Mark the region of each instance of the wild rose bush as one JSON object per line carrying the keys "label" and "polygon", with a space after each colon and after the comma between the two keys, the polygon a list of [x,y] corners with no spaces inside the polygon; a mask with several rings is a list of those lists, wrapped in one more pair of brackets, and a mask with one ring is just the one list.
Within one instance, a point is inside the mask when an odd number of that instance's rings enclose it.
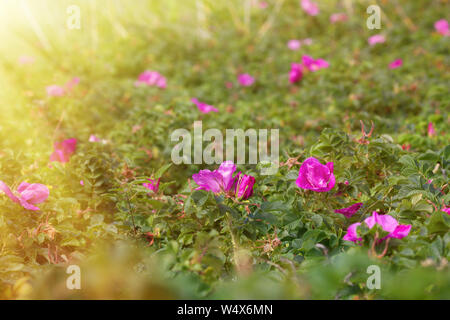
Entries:
{"label": "wild rose bush", "polygon": [[[216,3],[201,26],[190,18],[198,15],[193,3],[169,1],[128,5],[114,25],[110,27],[114,7],[98,15],[98,44],[85,33],[70,33],[70,43],[60,42],[68,33],[50,25],[42,26],[52,47],[20,48],[2,58],[3,101],[0,125],[0,298],[287,298],[366,299],[389,298],[450,298],[450,222],[449,173],[450,167],[448,81],[448,24],[442,15],[446,4],[429,5],[424,0],[382,4],[390,19],[381,30],[367,30],[365,5],[353,2],[351,15],[340,1],[292,1],[277,6],[273,1],[251,7],[249,24],[237,9],[230,14],[227,5]],[[172,164],[170,133],[179,128],[191,129],[197,119],[207,128],[280,128],[280,168],[274,175],[261,175],[262,165],[237,165],[233,160],[211,165]],[[66,266],[77,263],[92,282],[84,290],[65,291]],[[382,285],[378,291],[367,288],[367,267],[373,265],[380,267]],[[134,18],[144,13],[152,16],[154,23]],[[409,20],[396,13],[400,4]],[[119,294],[113,284],[120,283],[124,290]],[[231,1],[232,8],[241,8],[240,1]],[[165,15],[171,5],[172,16]]]}

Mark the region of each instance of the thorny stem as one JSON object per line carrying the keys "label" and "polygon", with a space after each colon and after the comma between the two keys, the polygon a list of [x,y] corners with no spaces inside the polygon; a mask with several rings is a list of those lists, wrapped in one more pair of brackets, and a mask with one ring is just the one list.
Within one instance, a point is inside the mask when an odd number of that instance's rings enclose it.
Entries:
{"label": "thorny stem", "polygon": [[372,243],[371,248],[368,254],[370,255],[368,256],[376,256],[375,246],[378,239],[378,232],[376,232],[375,237]]}
{"label": "thorny stem", "polygon": [[389,237],[385,242],[385,247],[381,255],[378,255],[377,258],[382,258],[387,252],[388,246],[390,239]]}
{"label": "thorny stem", "polygon": [[379,238],[379,236],[378,232],[376,232],[375,237],[372,243],[371,250],[369,251],[369,255],[378,258],[380,258],[384,257],[387,252],[390,239],[389,237],[385,242],[385,246],[383,252],[379,255],[377,255],[375,247],[377,242]]}

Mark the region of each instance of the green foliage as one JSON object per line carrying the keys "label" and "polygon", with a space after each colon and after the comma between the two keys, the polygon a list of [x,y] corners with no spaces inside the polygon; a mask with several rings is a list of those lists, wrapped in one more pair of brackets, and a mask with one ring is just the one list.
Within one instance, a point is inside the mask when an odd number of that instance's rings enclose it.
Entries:
{"label": "green foliage", "polygon": [[[270,1],[268,10],[251,7],[249,24],[244,18],[241,1],[199,1],[205,5],[203,23],[193,19],[199,13],[194,1],[157,0],[111,6],[95,13],[96,23],[89,21],[92,32],[69,33],[58,25],[42,24],[43,33],[52,41],[49,50],[38,44],[26,27],[17,25],[13,29],[29,46],[5,53],[0,60],[2,99],[0,126],[0,178],[14,190],[23,181],[48,185],[51,195],[38,212],[30,212],[0,193],[0,298],[91,298],[382,299],[448,299],[450,295],[450,216],[441,210],[450,204],[449,188],[450,154],[448,75],[448,39],[433,33],[433,23],[443,17],[444,4],[428,5],[427,1],[401,1],[382,3],[391,20],[384,30],[388,42],[370,48],[366,39],[375,33],[365,28],[365,4],[354,1],[348,23],[329,24],[330,13],[346,10],[339,1],[330,1],[315,18],[304,15],[297,1]],[[254,128],[280,128],[280,168],[275,175],[261,175],[261,165],[240,165],[238,170],[256,177],[253,196],[243,201],[197,189],[191,175],[202,169],[216,169],[218,165],[172,164],[170,134],[179,127],[191,131],[195,120],[203,121],[203,129]],[[348,226],[369,217],[373,211],[390,215],[413,228],[407,237],[379,243],[373,239],[385,236],[380,229],[357,228],[363,240],[361,245],[343,240]],[[296,187],[299,164],[309,157],[333,163],[336,186],[329,192],[317,193]],[[330,68],[306,74],[298,85],[288,84],[289,64],[300,61],[303,53],[330,61]],[[86,291],[70,292],[65,291],[65,267],[70,264],[83,265],[92,284]],[[68,163],[48,162],[54,141],[77,137],[78,147]],[[167,89],[133,86],[137,76],[146,69],[157,70],[168,79]],[[46,97],[45,85],[64,82],[79,75],[81,82],[65,97]],[[381,290],[367,288],[367,267],[374,264],[381,268]],[[194,97],[218,107],[219,113],[201,114],[189,100]],[[36,57],[35,65],[17,67],[18,51],[26,49]],[[313,38],[313,44],[292,52],[286,48],[287,40]],[[363,207],[349,219],[334,211],[362,201]],[[240,87],[236,81],[237,74],[247,72],[257,79],[252,87]],[[417,27],[413,33],[398,11],[399,4]],[[142,186],[149,178],[161,181],[156,193]],[[404,67],[390,71],[386,65],[400,56],[404,61]],[[433,123],[437,135],[427,136],[428,123]],[[105,142],[88,142],[90,134],[96,134]],[[65,13],[62,4],[50,6]],[[84,13],[93,8],[80,3]]]}

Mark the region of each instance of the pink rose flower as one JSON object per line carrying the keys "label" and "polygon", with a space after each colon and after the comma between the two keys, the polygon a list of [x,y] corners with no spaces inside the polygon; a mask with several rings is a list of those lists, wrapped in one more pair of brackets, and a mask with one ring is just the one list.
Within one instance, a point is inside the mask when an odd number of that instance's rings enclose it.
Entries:
{"label": "pink rose flower", "polygon": [[200,170],[200,172],[192,176],[193,180],[200,186],[195,190],[204,190],[211,191],[215,193],[228,192],[233,186],[235,178],[234,179],[233,175],[236,169],[236,165],[231,161],[224,161],[217,170],[212,171],[208,170]]}
{"label": "pink rose flower", "polygon": [[319,9],[317,4],[314,2],[310,0],[301,0],[301,6],[303,9],[308,15],[315,16],[319,13]]}
{"label": "pink rose flower", "polygon": [[348,20],[348,16],[344,13],[333,13],[330,17],[330,22],[333,23],[341,22],[346,21]]}
{"label": "pink rose flower", "polygon": [[448,214],[449,216],[450,214],[450,207],[447,207],[445,206],[440,210]]}
{"label": "pink rose flower", "polygon": [[205,114],[211,112],[218,112],[218,109],[214,107],[203,102],[198,101],[198,99],[194,98],[192,98],[191,101],[196,105],[200,112],[205,113]]}
{"label": "pink rose flower", "polygon": [[359,223],[355,223],[349,226],[347,230],[347,233],[344,235],[343,240],[355,242],[355,243],[363,240],[362,239],[362,238],[357,236],[357,227],[361,225],[361,223],[357,222]]}
{"label": "pink rose flower", "polygon": [[384,43],[385,41],[386,40],[384,35],[378,34],[379,35],[374,35],[368,38],[368,42],[370,46],[373,46],[378,43]]}
{"label": "pink rose flower", "polygon": [[346,218],[350,218],[352,216],[363,206],[363,203],[355,203],[349,207],[335,210],[334,212],[337,213],[343,214]]}
{"label": "pink rose flower", "polygon": [[[371,230],[375,225],[380,225],[381,229],[389,234],[381,240],[389,238],[394,238],[401,239],[407,236],[411,229],[411,225],[400,225],[395,218],[389,215],[379,215],[375,210],[371,216],[365,219],[364,222]],[[357,242],[363,239],[357,236],[357,227],[362,223],[356,223],[349,226],[347,230],[347,234],[342,239],[349,241]]]}
{"label": "pink rose flower", "polygon": [[75,152],[77,143],[77,140],[74,138],[70,138],[72,139],[68,139],[61,142],[55,142],[54,145],[54,151],[51,155],[50,158],[50,162],[57,161],[64,163],[69,161],[71,155]]}
{"label": "pink rose flower", "polygon": [[302,40],[301,43],[303,45],[308,45],[308,46],[312,44],[313,42],[314,41],[310,38],[306,38]]}
{"label": "pink rose flower", "polygon": [[154,192],[155,193],[157,193],[159,189],[160,179],[160,178],[156,180],[148,179],[149,183],[143,183],[142,185],[148,189]]}
{"label": "pink rose flower", "polygon": [[58,85],[51,85],[46,87],[46,91],[48,96],[59,96],[57,97],[63,96],[65,95],[65,91],[64,88]]}
{"label": "pink rose flower", "polygon": [[289,75],[289,79],[290,83],[295,83],[301,80],[303,75],[303,64],[293,63],[291,65],[291,69]]}
{"label": "pink rose flower", "polygon": [[389,68],[391,69],[395,69],[401,66],[402,66],[403,62],[402,59],[397,59],[395,60],[389,64]]}
{"label": "pink rose flower", "polygon": [[314,59],[311,57],[307,55],[303,55],[305,56],[302,56],[302,62],[305,67],[309,70],[313,72],[314,72],[320,69],[327,68],[329,67],[329,63],[326,61],[322,59]]}
{"label": "pink rose flower", "polygon": [[89,142],[101,142],[101,139],[96,136],[97,135],[91,134],[89,138]]}
{"label": "pink rose flower", "polygon": [[299,175],[296,181],[296,185],[300,188],[310,190],[317,192],[326,192],[331,190],[335,186],[334,166],[333,162],[329,162],[325,165],[322,165],[316,158],[310,157],[303,162],[301,166],[299,171]]}
{"label": "pink rose flower", "polygon": [[449,25],[446,19],[442,19],[435,22],[434,27],[437,32],[444,36],[450,36]]}
{"label": "pink rose flower", "polygon": [[238,82],[239,82],[241,86],[246,86],[244,87],[250,86],[255,82],[254,78],[248,74],[240,74],[238,77]]}
{"label": "pink rose flower", "polygon": [[235,196],[237,199],[241,199],[243,200],[247,199],[251,197],[253,193],[253,187],[256,180],[253,176],[243,174],[242,175],[240,171],[235,178],[234,189]]}
{"label": "pink rose flower", "polygon": [[166,78],[162,76],[159,72],[154,71],[146,70],[138,76],[138,80],[135,82],[135,86],[138,86],[142,84],[149,86],[155,86],[163,89],[166,88],[167,84]]}
{"label": "pink rose flower", "polygon": [[0,181],[0,190],[4,192],[11,200],[22,205],[25,209],[30,210],[36,211],[41,209],[33,205],[44,202],[48,198],[49,194],[49,190],[45,185],[36,183],[30,184],[23,181],[18,187],[15,195],[6,184],[2,181]]}
{"label": "pink rose flower", "polygon": [[301,41],[299,40],[294,39],[287,42],[289,43],[287,45],[289,49],[295,51],[299,49],[300,49],[301,45]]}
{"label": "pink rose flower", "polygon": [[434,126],[432,122],[430,122],[428,123],[427,132],[429,137],[432,137],[436,135],[436,132]]}

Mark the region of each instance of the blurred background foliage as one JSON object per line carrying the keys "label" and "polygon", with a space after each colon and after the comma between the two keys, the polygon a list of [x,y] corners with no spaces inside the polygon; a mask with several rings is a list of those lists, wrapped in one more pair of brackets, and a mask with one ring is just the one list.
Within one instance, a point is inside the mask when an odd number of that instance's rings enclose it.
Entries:
{"label": "blurred background foliage", "polygon": [[[50,197],[38,214],[24,210],[2,195],[0,201],[0,297],[5,298],[162,299],[179,298],[371,299],[378,298],[450,298],[450,276],[447,264],[450,248],[449,217],[439,209],[448,202],[448,173],[450,160],[449,137],[449,39],[434,32],[433,24],[448,12],[448,1],[376,1],[382,9],[382,30],[368,30],[366,8],[375,1],[319,0],[320,13],[316,18],[304,14],[297,0],[268,0],[266,9],[258,1],[242,0],[50,1],[3,0],[0,6],[0,178],[14,188],[22,181],[42,183],[50,187]],[[220,200],[204,192],[192,191],[190,177],[205,165],[173,165],[169,168],[171,149],[169,134],[177,128],[191,129],[194,121],[203,120],[203,128],[279,128],[281,161],[300,155],[299,162],[311,155],[335,163],[337,187],[344,197],[336,197],[298,193],[294,183],[299,167],[282,167],[276,176],[260,176],[258,166],[245,166],[246,171],[257,177],[257,189],[251,203],[249,224],[244,207],[239,207],[233,223],[243,232],[239,253],[242,264],[236,267]],[[352,222],[360,221],[376,209],[414,226],[410,237],[393,244],[387,256],[375,261],[367,255],[367,248],[350,245],[341,239],[349,223],[332,211],[356,200],[364,202],[363,210]],[[291,62],[300,62],[303,54],[328,60],[330,68],[306,75],[300,84],[289,85],[288,76]],[[68,164],[47,163],[55,141],[73,137],[78,138],[78,149]],[[168,79],[167,89],[133,86],[137,76],[146,69],[156,70]],[[65,290],[66,265],[80,264],[83,274],[83,291]],[[65,83],[76,76],[82,80],[71,93],[63,97],[47,97],[45,87]],[[382,268],[382,290],[366,289],[367,265],[376,264]],[[162,177],[160,195],[151,197],[139,186],[148,177]],[[69,5],[80,6],[81,29],[68,29]],[[220,113],[200,114],[190,101],[193,96],[218,108]],[[368,129],[372,120],[376,128],[368,146],[355,143],[361,136],[361,119]],[[313,43],[296,51],[287,50],[286,43],[291,39],[311,38]],[[255,86],[244,88],[236,83],[238,73],[248,73],[256,78]],[[258,247],[268,242],[267,235],[278,236],[282,244],[268,252]],[[377,33],[386,35],[386,43],[368,47],[367,38]],[[348,21],[330,25],[329,16],[336,11],[348,14]],[[404,66],[390,71],[388,63],[402,57]],[[34,64],[20,65],[20,56],[33,56]],[[427,125],[432,121],[437,135],[427,137]],[[88,143],[91,133],[108,143]]]}

